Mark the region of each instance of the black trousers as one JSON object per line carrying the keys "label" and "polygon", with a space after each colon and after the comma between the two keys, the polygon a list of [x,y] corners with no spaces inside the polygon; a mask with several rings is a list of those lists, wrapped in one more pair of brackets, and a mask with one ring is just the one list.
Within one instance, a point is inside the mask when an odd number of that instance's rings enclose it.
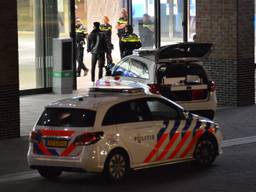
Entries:
{"label": "black trousers", "polygon": [[107,64],[112,64],[113,62],[112,55],[112,51],[110,50],[109,49],[106,53]]}
{"label": "black trousers", "polygon": [[105,64],[105,58],[104,53],[101,53],[97,54],[92,54],[91,65],[91,81],[94,82],[95,82],[95,70],[97,62],[98,62],[99,71],[98,76],[99,79],[102,78],[103,72],[103,68]]}
{"label": "black trousers", "polygon": [[120,58],[123,58],[123,52],[124,50],[122,44],[121,39],[119,39],[119,43],[120,53]]}
{"label": "black trousers", "polygon": [[81,74],[81,70],[88,71],[88,69],[85,65],[83,61],[84,54],[84,50],[83,46],[78,46],[77,49],[77,60],[78,64],[77,73],[79,77]]}

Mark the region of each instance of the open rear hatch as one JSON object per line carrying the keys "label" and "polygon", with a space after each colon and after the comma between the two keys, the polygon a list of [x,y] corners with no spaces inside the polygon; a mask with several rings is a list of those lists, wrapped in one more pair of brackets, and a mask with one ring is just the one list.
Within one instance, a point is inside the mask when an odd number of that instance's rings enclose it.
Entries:
{"label": "open rear hatch", "polygon": [[174,101],[184,101],[203,100],[207,99],[209,91],[208,88],[208,82],[207,77],[203,69],[200,65],[190,64],[185,64],[187,63],[182,64],[178,64],[166,65],[162,65],[159,69],[158,73],[160,88],[160,93],[164,96]]}
{"label": "open rear hatch", "polygon": [[182,43],[171,45],[164,46],[157,50],[156,55],[157,63],[158,63],[165,60],[186,59],[202,59],[208,57],[209,53],[210,54],[212,46],[212,44],[208,43],[195,43],[190,42],[186,43]]}
{"label": "open rear hatch", "polygon": [[205,71],[201,65],[203,63],[199,60],[208,56],[211,50],[212,44],[204,43],[179,43],[181,44],[170,45],[160,48],[157,53],[156,57],[158,60],[158,65],[157,76],[160,93],[164,96],[174,101],[187,101],[204,100],[208,99],[209,94],[209,90],[208,79]]}

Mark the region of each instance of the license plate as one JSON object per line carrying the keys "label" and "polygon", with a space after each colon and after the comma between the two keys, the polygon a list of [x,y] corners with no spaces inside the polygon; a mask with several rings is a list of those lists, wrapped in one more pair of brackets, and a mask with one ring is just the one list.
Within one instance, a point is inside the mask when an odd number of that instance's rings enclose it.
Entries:
{"label": "license plate", "polygon": [[49,147],[62,148],[66,148],[68,145],[68,141],[66,140],[47,140],[46,142],[46,146]]}

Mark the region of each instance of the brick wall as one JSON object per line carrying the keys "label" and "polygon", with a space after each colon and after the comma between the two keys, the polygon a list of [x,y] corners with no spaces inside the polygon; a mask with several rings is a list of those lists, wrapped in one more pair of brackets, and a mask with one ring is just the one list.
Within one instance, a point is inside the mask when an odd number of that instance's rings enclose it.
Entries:
{"label": "brick wall", "polygon": [[217,89],[218,105],[221,106],[230,106],[237,105],[237,72],[236,74],[237,68],[236,69],[237,63],[237,61],[233,59],[217,59],[211,58],[204,62],[205,64],[205,68],[209,77],[209,80],[214,80],[216,84]]}
{"label": "brick wall", "polygon": [[238,57],[237,76],[238,80],[237,89],[239,90],[238,95],[238,105],[241,106],[250,104],[255,103],[255,75],[254,52],[254,22],[253,24],[254,18],[254,0],[238,0],[238,19],[237,17],[238,25],[238,37],[237,41],[238,45],[237,47],[238,53]]}
{"label": "brick wall", "polygon": [[243,105],[254,104],[254,94],[255,90],[254,83],[254,34],[253,28],[254,4],[254,0],[234,0],[230,1],[218,0],[197,0],[197,19],[196,23],[197,29],[197,42],[209,42],[213,44],[213,51],[209,58],[205,64],[210,78],[216,82],[217,89],[218,104],[227,106],[234,105]]}
{"label": "brick wall", "polygon": [[18,59],[17,26],[17,15],[16,0],[9,0],[7,1],[0,1],[0,49],[0,139],[16,137],[20,136],[19,111],[19,96],[18,63]]}

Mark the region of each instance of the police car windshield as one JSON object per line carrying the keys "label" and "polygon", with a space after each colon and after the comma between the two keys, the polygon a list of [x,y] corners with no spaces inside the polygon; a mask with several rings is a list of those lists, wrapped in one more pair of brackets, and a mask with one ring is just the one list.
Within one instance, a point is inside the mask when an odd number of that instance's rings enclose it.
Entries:
{"label": "police car windshield", "polygon": [[66,127],[92,127],[94,124],[95,120],[96,112],[91,110],[79,109],[59,108],[46,108],[42,115],[41,116],[37,124],[37,125],[42,126],[47,126]]}

